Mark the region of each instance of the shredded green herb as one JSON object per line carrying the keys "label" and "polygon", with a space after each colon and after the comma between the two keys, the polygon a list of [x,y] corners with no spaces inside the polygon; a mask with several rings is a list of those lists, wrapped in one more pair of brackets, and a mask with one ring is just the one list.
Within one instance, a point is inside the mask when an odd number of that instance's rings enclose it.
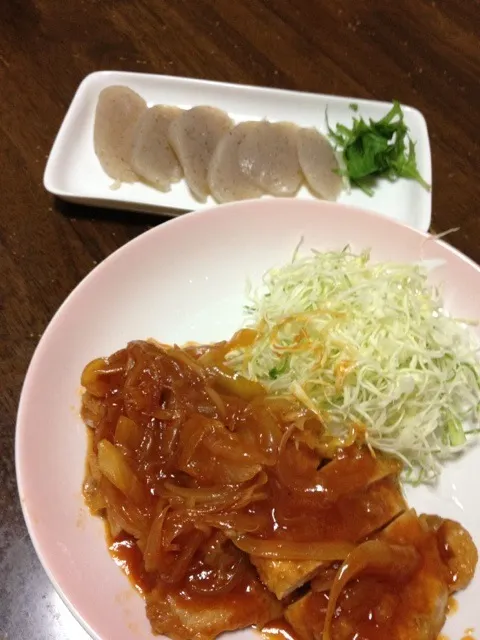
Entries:
{"label": "shredded green herb", "polygon": [[320,418],[331,435],[346,437],[352,425],[364,425],[367,441],[373,447],[399,457],[406,465],[406,477],[409,482],[434,481],[440,473],[443,463],[480,438],[480,343],[464,321],[451,316],[445,309],[441,289],[430,284],[429,274],[442,264],[434,260],[411,264],[371,261],[369,251],[355,253],[347,246],[341,251],[314,252],[301,255],[297,246],[293,261],[267,272],[260,286],[249,291],[248,326],[257,330],[258,335],[252,347],[235,349],[226,356],[229,366],[251,379],[263,383],[270,394],[293,395]]}
{"label": "shredded green herb", "polygon": [[285,358],[282,364],[278,366],[271,368],[268,373],[270,379],[275,381],[278,377],[286,372],[288,365],[288,358],[289,357]]}
{"label": "shredded green herb", "polygon": [[418,171],[415,148],[415,144],[410,138],[408,128],[404,120],[404,114],[398,101],[393,101],[392,109],[381,119],[376,122],[370,119],[368,123],[361,117],[354,117],[351,129],[342,124],[336,124],[335,129],[330,126],[327,119],[328,134],[342,155],[344,168],[340,173],[347,177],[351,184],[360,188],[369,195],[373,195],[376,178],[386,178],[392,181],[402,178],[412,179],[420,183],[425,189],[430,190],[430,186],[422,177]]}

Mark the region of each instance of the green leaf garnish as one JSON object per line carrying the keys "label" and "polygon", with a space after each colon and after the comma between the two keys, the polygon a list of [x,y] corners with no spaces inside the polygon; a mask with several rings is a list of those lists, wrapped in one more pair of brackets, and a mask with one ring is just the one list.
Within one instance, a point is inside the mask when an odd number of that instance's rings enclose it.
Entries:
{"label": "green leaf garnish", "polygon": [[451,446],[458,446],[462,445],[466,442],[466,438],[464,429],[461,422],[455,416],[451,415],[447,422],[448,434]]}
{"label": "green leaf garnish", "polygon": [[377,178],[385,178],[391,181],[395,181],[399,178],[405,178],[412,179],[420,183],[425,189],[430,190],[430,185],[423,179],[418,170],[416,159],[415,144],[409,136],[408,128],[404,121],[404,114],[398,101],[394,101],[391,109],[383,118],[376,122],[370,119],[368,123],[361,117],[354,117],[351,129],[342,124],[336,124],[335,129],[330,126],[327,119],[328,134],[338,150],[342,153],[345,169],[339,173],[348,177],[352,185],[359,187],[368,195],[372,195]]}
{"label": "green leaf garnish", "polygon": [[288,358],[285,358],[282,364],[269,370],[268,374],[270,379],[274,380],[276,379],[286,371],[288,366]]}

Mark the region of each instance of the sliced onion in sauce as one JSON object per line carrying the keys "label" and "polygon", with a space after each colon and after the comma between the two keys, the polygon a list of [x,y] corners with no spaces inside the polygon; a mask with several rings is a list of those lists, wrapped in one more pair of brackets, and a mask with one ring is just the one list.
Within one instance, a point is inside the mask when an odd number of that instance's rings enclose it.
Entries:
{"label": "sliced onion in sauce", "polygon": [[382,540],[370,540],[354,548],[340,568],[330,591],[323,635],[323,640],[332,640],[331,630],[333,618],[337,607],[338,600],[347,583],[356,578],[359,574],[367,572],[370,574],[387,576],[391,579],[400,582],[409,578],[417,569],[421,561],[420,553],[412,546],[405,546],[391,545]]}
{"label": "sliced onion in sauce", "polygon": [[278,540],[269,540],[259,539],[246,535],[234,538],[234,542],[236,546],[250,555],[258,557],[281,560],[316,560],[320,562],[328,561],[341,560],[345,559],[351,553],[354,548],[353,544],[349,542],[301,542]]}

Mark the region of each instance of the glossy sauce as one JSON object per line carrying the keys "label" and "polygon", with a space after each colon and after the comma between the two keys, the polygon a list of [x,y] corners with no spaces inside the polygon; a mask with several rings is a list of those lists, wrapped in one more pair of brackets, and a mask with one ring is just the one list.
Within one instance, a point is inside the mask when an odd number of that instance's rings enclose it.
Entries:
{"label": "glossy sauce", "polygon": [[119,566],[129,579],[132,585],[143,595],[151,590],[154,586],[154,582],[151,575],[146,572],[143,565],[143,556],[133,537],[123,532],[113,540],[107,526],[106,534],[109,551],[117,566]]}
{"label": "glossy sauce", "polygon": [[[261,543],[269,554],[301,553],[295,560],[322,561],[323,543],[340,543],[351,547],[390,523],[406,506],[398,485],[399,463],[379,454],[375,459],[361,443],[338,449],[333,460],[319,452],[328,450],[330,440],[319,420],[298,404],[289,400],[267,398],[262,387],[224,368],[223,357],[235,342],[220,344],[211,349],[199,346],[165,351],[156,344],[135,341],[107,359],[96,359],[84,369],[83,419],[92,431],[84,495],[93,512],[105,514],[110,531],[109,546],[112,556],[147,601],[147,612],[154,632],[186,639],[196,634],[195,622],[205,611],[222,612],[205,633],[214,637],[224,630],[256,625],[272,638],[290,640],[295,634],[282,617],[284,606],[261,583],[246,554],[233,544],[231,537],[254,549]],[[397,602],[398,582],[386,575],[381,579],[368,577],[352,580],[339,598],[335,621],[353,625],[351,633],[338,638],[351,640],[357,632],[371,640],[384,639]],[[305,610],[306,619],[321,630],[328,601],[327,593],[313,593]],[[235,336],[236,345],[247,345],[255,336],[247,330]],[[176,611],[187,612],[180,623]],[[174,603],[169,610],[166,601]]]}
{"label": "glossy sauce", "polygon": [[458,612],[458,601],[452,596],[451,595],[448,599],[447,608],[447,616],[452,616]]}
{"label": "glossy sauce", "polygon": [[285,620],[286,619],[281,618],[281,619],[272,621],[267,624],[261,631],[262,635],[269,640],[299,640],[293,629]]}

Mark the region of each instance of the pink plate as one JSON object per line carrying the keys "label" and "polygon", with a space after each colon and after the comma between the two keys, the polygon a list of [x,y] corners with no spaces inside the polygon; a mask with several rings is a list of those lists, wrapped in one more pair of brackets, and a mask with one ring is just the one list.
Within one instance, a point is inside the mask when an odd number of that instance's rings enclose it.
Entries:
{"label": "pink plate", "polygon": [[[61,306],[41,339],[26,376],[18,414],[16,441],[16,461],[19,492],[28,528],[40,560],[62,598],[91,635],[102,640],[134,640],[151,637],[143,603],[111,559],[105,544],[102,522],[89,516],[83,505],[81,493],[86,447],[85,429],[79,417],[81,369],[91,358],[112,353],[130,340],[152,337],[164,342],[207,341],[228,338],[242,323],[246,279],[258,282],[267,268],[287,262],[302,235],[305,249],[340,249],[349,243],[355,251],[371,247],[374,260],[416,261],[421,258],[445,261],[435,275],[445,283],[445,302],[448,310],[464,317],[480,318],[480,267],[441,241],[377,215],[338,204],[292,199],[242,202],[195,212],[172,220],[153,229],[124,246],[93,270]],[[456,518],[471,532],[480,547],[480,511],[471,480],[479,475],[480,451],[478,447],[446,467],[438,487],[408,490],[408,498],[419,510]],[[479,622],[480,573],[459,600],[459,612],[448,620],[444,632],[454,638]],[[254,632],[247,629],[235,635],[253,638]]]}

